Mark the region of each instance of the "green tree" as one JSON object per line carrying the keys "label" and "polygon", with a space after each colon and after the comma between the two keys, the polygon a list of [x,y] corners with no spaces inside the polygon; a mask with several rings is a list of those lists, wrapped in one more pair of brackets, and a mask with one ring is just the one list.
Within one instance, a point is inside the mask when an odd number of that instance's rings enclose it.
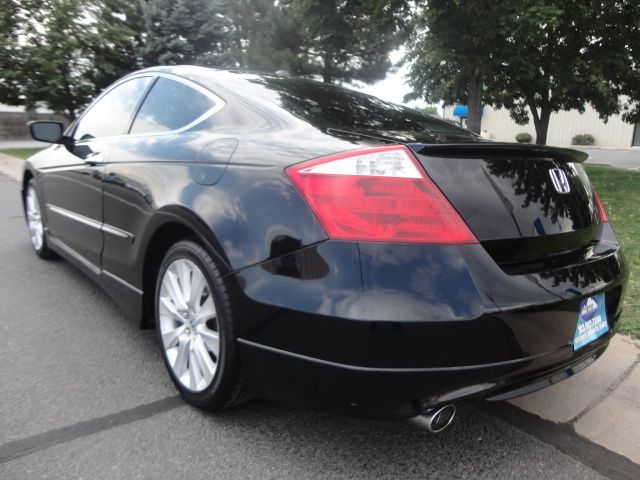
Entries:
{"label": "green tree", "polygon": [[[523,125],[532,118],[536,131],[536,143],[545,144],[551,113],[562,110],[576,109],[582,112],[588,102],[595,108],[603,119],[622,110],[627,121],[637,120],[640,115],[637,101],[640,97],[639,57],[640,41],[639,25],[640,7],[636,0],[595,0],[588,2],[573,0],[508,0],[494,3],[483,0],[430,0],[418,16],[416,32],[406,59],[412,63],[408,80],[414,89],[413,98],[423,97],[429,101],[443,100],[448,104],[466,101],[469,106],[468,126],[474,131],[479,132],[479,114],[482,103],[507,108],[515,121]],[[620,94],[629,95],[630,100],[621,104]]]}
{"label": "green tree", "polygon": [[344,81],[349,82],[355,80],[369,83],[383,78],[392,66],[387,54],[401,43],[402,26],[410,6],[404,0],[355,0],[346,2],[337,0],[292,0],[291,5],[301,25],[304,37],[307,41],[306,55],[310,61],[316,64],[324,82]]}
{"label": "green tree", "polygon": [[23,61],[23,79],[20,87],[21,101],[29,110],[41,103],[56,112],[64,114],[69,119],[75,118],[78,110],[86,104],[94,93],[94,86],[88,79],[93,64],[89,46],[92,35],[91,29],[82,21],[89,12],[87,3],[80,0],[49,0],[42,2],[38,10],[32,11],[28,20],[28,24],[24,30],[26,42],[19,51]]}
{"label": "green tree", "polygon": [[21,59],[19,55],[19,43],[18,39],[22,14],[19,3],[14,0],[0,0],[0,101],[4,103],[13,104],[19,103],[18,84],[19,84]]}
{"label": "green tree", "polygon": [[[509,15],[504,17],[501,26],[504,40],[497,53],[504,57],[504,67],[498,74],[492,87],[493,104],[508,108],[513,119],[523,125],[532,117],[536,132],[536,143],[545,145],[551,113],[573,109],[583,112],[587,103],[591,104],[603,119],[621,111],[619,96],[622,91],[623,82],[638,72],[638,66],[628,62],[624,65],[630,67],[627,72],[606,59],[611,55],[629,57],[629,47],[640,42],[639,34],[612,27],[611,23],[623,25],[625,20],[619,5],[626,2],[605,1],[583,2],[572,0],[529,0],[522,2],[515,2]],[[617,45],[619,52],[609,52],[609,44]],[[636,4],[634,11],[636,18],[640,13],[640,7]]]}
{"label": "green tree", "polygon": [[71,119],[87,104],[94,95],[124,73],[136,68],[138,62],[134,53],[139,39],[135,28],[136,8],[121,0],[1,0],[6,2],[0,16],[0,20],[10,28],[2,28],[3,47],[10,45],[10,55],[5,55],[5,48],[0,47],[1,64],[0,101],[14,105],[22,105],[29,109],[42,105]]}
{"label": "green tree", "polygon": [[425,114],[430,115],[438,115],[438,108],[435,106],[428,106],[421,108],[417,108],[417,110]]}
{"label": "green tree", "polygon": [[226,10],[226,3],[222,0],[141,0],[141,11],[144,27],[142,36],[143,44],[140,50],[142,61],[145,65],[197,63],[214,66],[233,65],[230,45],[232,29]]}
{"label": "green tree", "polygon": [[592,52],[594,56],[594,61],[600,64],[610,88],[624,97],[621,103],[623,119],[630,123],[640,123],[640,4],[635,0],[593,0],[599,14],[597,18],[599,36],[593,39]]}
{"label": "green tree", "polygon": [[495,2],[495,0],[430,0],[418,13],[410,26],[412,32],[408,44],[409,48],[405,60],[410,62],[408,82],[413,91],[406,99],[422,98],[433,103],[441,101],[448,105],[459,103],[468,105],[467,129],[480,134],[482,105],[487,99],[483,93],[483,86],[498,67],[500,56],[496,54],[502,42],[499,26],[505,7],[505,2]]}
{"label": "green tree", "polygon": [[239,67],[262,71],[269,71],[286,70],[293,74],[308,74],[314,72],[314,67],[305,55],[308,46],[298,19],[294,15],[289,1],[274,2],[273,0],[237,0],[230,3],[227,10],[233,25],[232,42],[232,54]]}
{"label": "green tree", "polygon": [[138,1],[122,0],[103,0],[96,2],[99,6],[95,14],[95,32],[89,46],[92,56],[93,66],[89,78],[95,87],[96,93],[112,83],[125,74],[137,70],[141,65],[139,54],[143,44],[142,33],[142,16],[141,5]]}

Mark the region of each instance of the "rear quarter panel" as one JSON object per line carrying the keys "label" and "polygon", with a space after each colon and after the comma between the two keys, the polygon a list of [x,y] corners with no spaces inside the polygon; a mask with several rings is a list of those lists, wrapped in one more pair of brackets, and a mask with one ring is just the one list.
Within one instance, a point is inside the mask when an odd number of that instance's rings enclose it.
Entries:
{"label": "rear quarter panel", "polygon": [[[296,136],[296,132],[280,132],[277,139],[271,134],[236,136],[237,147],[227,164],[201,160],[201,151],[216,138],[235,138],[231,132],[227,131],[217,136],[208,132],[183,134],[177,138],[157,137],[123,139],[116,145],[109,159],[104,184],[104,223],[133,234],[133,242],[113,235],[105,239],[103,267],[138,288],[142,288],[142,264],[148,242],[155,230],[167,222],[178,221],[202,232],[223,262],[222,269],[234,271],[324,240],[326,235],[314,216],[286,176],[286,165],[334,151],[358,147],[354,144],[340,141],[324,135],[308,135],[306,140]],[[212,186],[196,183],[203,168],[211,170],[210,175],[218,179]]]}

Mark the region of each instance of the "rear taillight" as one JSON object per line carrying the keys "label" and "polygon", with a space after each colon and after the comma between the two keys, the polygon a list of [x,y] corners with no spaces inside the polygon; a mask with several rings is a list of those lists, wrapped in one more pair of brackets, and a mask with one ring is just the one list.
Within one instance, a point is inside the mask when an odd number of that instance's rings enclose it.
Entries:
{"label": "rear taillight", "polygon": [[600,198],[598,194],[597,194],[594,189],[594,195],[595,199],[601,218],[603,222],[608,222],[608,217],[606,213]]}
{"label": "rear taillight", "polygon": [[352,151],[320,158],[289,167],[286,173],[314,212],[330,238],[355,241],[400,242],[442,244],[479,243],[474,235],[439,189],[428,176],[407,147],[398,144]]}

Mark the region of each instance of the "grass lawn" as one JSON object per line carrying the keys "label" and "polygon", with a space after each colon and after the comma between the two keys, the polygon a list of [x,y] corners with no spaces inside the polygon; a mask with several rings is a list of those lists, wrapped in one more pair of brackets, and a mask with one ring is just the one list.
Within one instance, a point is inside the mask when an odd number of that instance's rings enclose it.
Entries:
{"label": "grass lawn", "polygon": [[20,158],[25,159],[38,152],[42,150],[42,148],[12,148],[10,149],[4,149],[0,150],[0,154],[1,153],[11,156]]}
{"label": "grass lawn", "polygon": [[640,339],[640,172],[631,171],[604,166],[586,164],[586,169],[593,184],[600,196],[610,220],[623,247],[623,251],[627,261],[630,275],[626,293],[623,303],[623,311],[620,331]]}

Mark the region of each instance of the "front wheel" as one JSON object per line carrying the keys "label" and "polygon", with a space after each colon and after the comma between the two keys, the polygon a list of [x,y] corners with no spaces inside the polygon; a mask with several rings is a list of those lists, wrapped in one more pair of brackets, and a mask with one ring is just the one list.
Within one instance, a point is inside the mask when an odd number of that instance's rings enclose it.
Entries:
{"label": "front wheel", "polygon": [[33,180],[28,181],[24,202],[25,212],[31,243],[36,254],[40,257],[46,259],[54,257],[54,253],[49,249],[46,238],[41,206],[39,199]]}
{"label": "front wheel", "polygon": [[212,258],[204,248],[192,241],[180,241],[171,247],[165,256],[157,280],[155,301],[156,319],[156,328],[165,363],[173,382],[186,400],[197,407],[218,410],[231,406],[238,401],[241,393],[241,378],[236,354],[235,335],[227,293],[218,270]]}

